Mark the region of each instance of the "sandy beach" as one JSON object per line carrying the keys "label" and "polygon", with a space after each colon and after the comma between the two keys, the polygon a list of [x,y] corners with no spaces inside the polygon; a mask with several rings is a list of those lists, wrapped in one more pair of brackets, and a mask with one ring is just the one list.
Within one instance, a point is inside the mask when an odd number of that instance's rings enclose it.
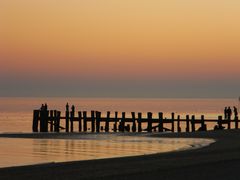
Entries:
{"label": "sandy beach", "polygon": [[[0,169],[0,180],[29,179],[42,179],[46,180],[51,179],[100,179],[165,179],[171,180],[174,179],[223,179],[239,179],[238,169],[240,168],[240,130],[224,130],[222,131],[211,131],[205,132],[183,133],[159,134],[152,134],[152,138],[165,137],[175,137],[194,138],[208,138],[215,139],[216,142],[206,147],[198,149],[193,149],[185,151],[174,152],[150,155],[131,157],[118,158],[95,160],[73,162],[55,163],[19,167],[5,168]],[[59,136],[59,139],[66,135],[48,134],[50,135],[32,134],[22,134],[21,137],[36,138],[50,138]],[[19,136],[19,134],[1,134],[0,137],[10,137]],[[72,134],[73,138],[77,138],[77,134]]]}

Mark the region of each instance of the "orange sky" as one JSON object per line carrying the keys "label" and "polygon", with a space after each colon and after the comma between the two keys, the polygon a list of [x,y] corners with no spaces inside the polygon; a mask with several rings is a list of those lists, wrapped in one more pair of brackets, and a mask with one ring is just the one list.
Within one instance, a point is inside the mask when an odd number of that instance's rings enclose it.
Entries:
{"label": "orange sky", "polygon": [[142,80],[146,81],[150,79],[159,80],[197,80],[201,81],[216,80],[235,80],[240,78],[240,21],[240,0],[203,0],[199,1],[185,0],[82,0],[9,0],[0,0],[0,73],[3,77],[20,78],[30,77],[37,78],[46,77],[71,79],[72,77],[86,80]]}

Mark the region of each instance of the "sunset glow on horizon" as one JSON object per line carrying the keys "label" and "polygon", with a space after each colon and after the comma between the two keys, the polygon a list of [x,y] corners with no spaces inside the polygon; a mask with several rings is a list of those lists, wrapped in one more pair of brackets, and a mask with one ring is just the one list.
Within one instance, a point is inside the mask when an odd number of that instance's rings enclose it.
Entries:
{"label": "sunset glow on horizon", "polygon": [[0,81],[1,85],[0,96],[62,96],[103,97],[231,97],[240,96],[240,85],[238,84],[240,76],[240,22],[240,1],[234,0],[226,1],[222,0],[202,1],[178,0],[167,1],[151,0],[103,0],[61,0],[57,1],[51,0],[1,0],[0,5]]}

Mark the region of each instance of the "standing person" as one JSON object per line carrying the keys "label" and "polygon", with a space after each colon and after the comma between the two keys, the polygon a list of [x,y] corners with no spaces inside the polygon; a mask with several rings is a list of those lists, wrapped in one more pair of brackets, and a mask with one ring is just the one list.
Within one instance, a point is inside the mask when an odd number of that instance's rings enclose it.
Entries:
{"label": "standing person", "polygon": [[227,107],[225,107],[224,112],[224,119],[226,120],[228,117],[228,111]]}
{"label": "standing person", "polygon": [[66,111],[69,111],[69,104],[67,102],[66,107]]}
{"label": "standing person", "polygon": [[75,111],[75,107],[76,106],[72,105],[71,109],[74,114]]}
{"label": "standing person", "polygon": [[44,107],[46,111],[48,108],[48,106],[46,102]]}
{"label": "standing person", "polygon": [[40,110],[42,110],[43,112],[44,108],[44,104],[42,104]]}
{"label": "standing person", "polygon": [[232,112],[231,108],[229,106],[228,109],[228,114],[227,112],[228,116],[228,120],[231,120]]}
{"label": "standing person", "polygon": [[233,118],[237,119],[238,117],[238,111],[236,107],[234,105],[233,110],[234,108],[233,112],[234,110],[234,115],[235,117]]}

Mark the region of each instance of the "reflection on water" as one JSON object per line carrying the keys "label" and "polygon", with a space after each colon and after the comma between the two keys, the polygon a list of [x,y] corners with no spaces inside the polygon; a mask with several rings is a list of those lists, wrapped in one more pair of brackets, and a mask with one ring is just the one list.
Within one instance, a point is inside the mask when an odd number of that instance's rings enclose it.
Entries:
{"label": "reflection on water", "polygon": [[60,162],[67,161],[84,160],[105,158],[129,156],[141,155],[159,153],[180,150],[182,150],[193,147],[201,147],[213,142],[213,140],[203,139],[183,139],[161,138],[154,138],[135,136],[100,135],[79,135],[79,138],[71,139],[24,139],[4,138],[0,138],[0,167],[19,166],[19,165],[34,164],[52,162]]}

